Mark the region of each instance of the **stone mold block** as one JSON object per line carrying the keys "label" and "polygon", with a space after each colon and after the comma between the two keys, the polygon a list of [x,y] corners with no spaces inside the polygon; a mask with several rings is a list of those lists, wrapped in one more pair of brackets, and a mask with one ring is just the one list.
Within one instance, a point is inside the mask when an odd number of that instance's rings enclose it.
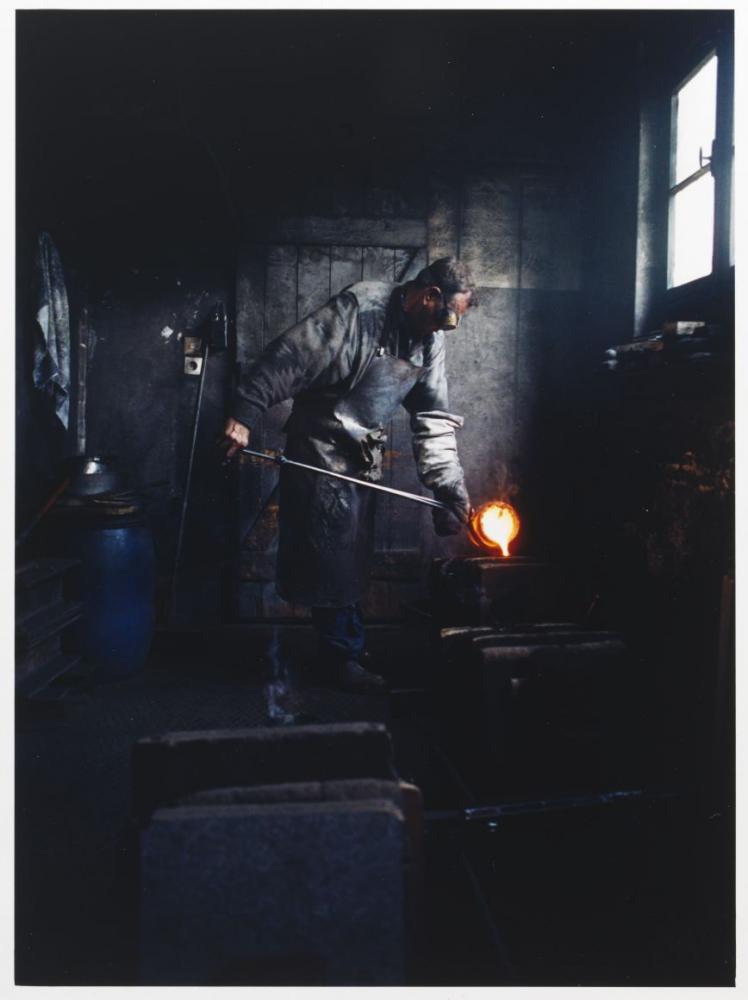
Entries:
{"label": "stone mold block", "polygon": [[405,974],[405,916],[403,878],[404,819],[392,801],[379,800],[188,806],[157,810],[141,835],[141,899],[140,982],[147,985],[402,985]]}
{"label": "stone mold block", "polygon": [[178,732],[137,741],[133,751],[132,768],[134,813],[142,824],[158,806],[171,805],[187,795],[213,788],[365,778],[396,780],[390,735],[382,723],[360,723]]}

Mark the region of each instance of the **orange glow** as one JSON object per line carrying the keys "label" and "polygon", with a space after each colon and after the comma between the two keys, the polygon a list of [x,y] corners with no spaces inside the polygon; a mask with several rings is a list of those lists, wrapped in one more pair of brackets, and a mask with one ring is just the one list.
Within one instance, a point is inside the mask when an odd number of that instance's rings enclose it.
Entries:
{"label": "orange glow", "polygon": [[505,502],[492,501],[483,505],[474,512],[470,520],[471,538],[476,545],[492,549],[498,549],[504,557],[509,557],[509,544],[519,533],[520,523],[519,516],[513,507]]}

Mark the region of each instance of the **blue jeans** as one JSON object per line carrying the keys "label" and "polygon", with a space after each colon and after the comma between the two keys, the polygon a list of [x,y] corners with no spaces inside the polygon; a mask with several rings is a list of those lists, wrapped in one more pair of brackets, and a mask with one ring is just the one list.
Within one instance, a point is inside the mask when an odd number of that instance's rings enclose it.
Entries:
{"label": "blue jeans", "polygon": [[358,604],[343,607],[321,608],[311,608],[312,623],[317,633],[321,655],[326,656],[342,657],[346,659],[358,659],[364,651],[365,643],[364,624]]}

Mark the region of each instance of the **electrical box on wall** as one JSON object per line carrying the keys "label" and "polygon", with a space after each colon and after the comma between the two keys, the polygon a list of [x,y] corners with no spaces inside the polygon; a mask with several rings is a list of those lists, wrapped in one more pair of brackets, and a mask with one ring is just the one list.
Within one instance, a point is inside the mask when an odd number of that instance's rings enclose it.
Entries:
{"label": "electrical box on wall", "polygon": [[184,374],[189,375],[200,375],[203,367],[202,346],[203,342],[201,337],[185,337],[183,342],[184,346]]}

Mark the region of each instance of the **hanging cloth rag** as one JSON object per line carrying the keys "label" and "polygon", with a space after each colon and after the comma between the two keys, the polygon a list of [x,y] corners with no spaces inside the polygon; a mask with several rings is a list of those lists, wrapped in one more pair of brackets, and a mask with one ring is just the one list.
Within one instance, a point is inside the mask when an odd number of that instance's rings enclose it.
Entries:
{"label": "hanging cloth rag", "polygon": [[33,361],[33,383],[36,388],[54,398],[56,415],[67,430],[69,418],[70,358],[70,324],[68,300],[61,259],[49,233],[41,232],[38,238],[34,266],[37,329]]}

